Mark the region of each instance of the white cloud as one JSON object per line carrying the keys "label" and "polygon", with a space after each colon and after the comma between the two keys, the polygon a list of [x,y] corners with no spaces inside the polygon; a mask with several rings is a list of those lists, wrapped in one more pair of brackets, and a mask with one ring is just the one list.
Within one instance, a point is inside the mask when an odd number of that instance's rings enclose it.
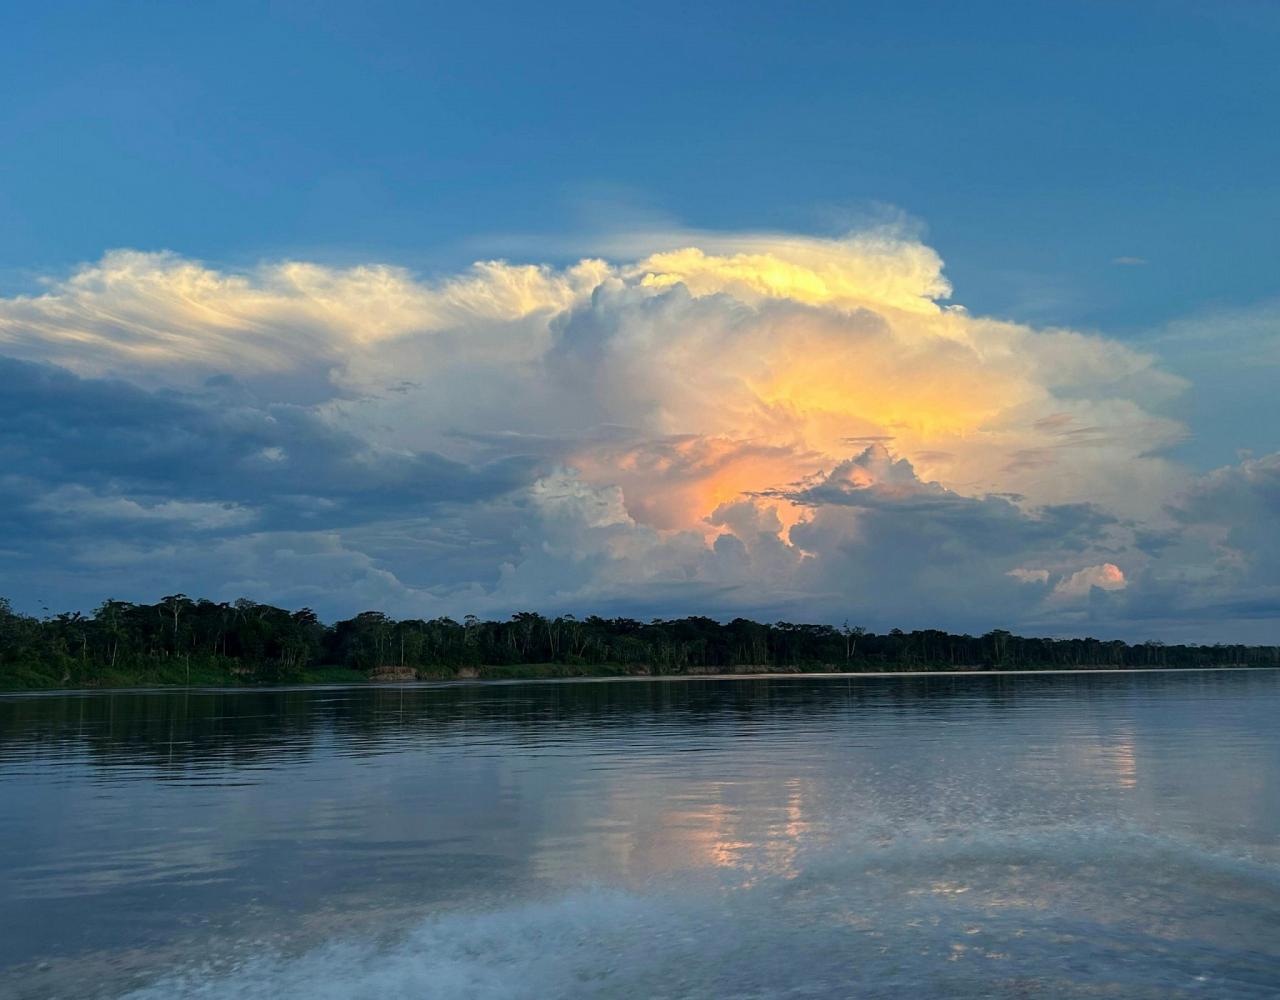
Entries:
{"label": "white cloud", "polygon": [[1054,599],[1071,600],[1087,597],[1094,588],[1109,591],[1123,590],[1127,585],[1125,574],[1118,566],[1111,562],[1085,567],[1065,577],[1056,584],[1051,595]]}
{"label": "white cloud", "polygon": [[1050,575],[1048,570],[1041,568],[1037,569],[1021,567],[1016,567],[1006,572],[1007,574],[1020,582],[1030,584],[1044,584],[1048,582]]}
{"label": "white cloud", "polygon": [[44,294],[0,300],[0,346],[9,356],[53,362],[85,375],[116,373],[143,380],[183,381],[210,373],[229,372],[252,377],[346,363],[359,354],[406,335],[424,336],[562,310],[589,293],[608,271],[603,262],[585,261],[567,270],[490,261],[475,264],[469,272],[437,282],[421,282],[399,267],[376,265],[337,269],[299,261],[265,264],[247,272],[226,272],[168,253],[114,251],[64,279],[48,281]]}
{"label": "white cloud", "polygon": [[92,520],[146,523],[174,524],[198,531],[216,530],[248,525],[255,520],[254,512],[234,503],[213,503],[165,499],[147,502],[124,496],[100,496],[81,486],[67,485],[41,496],[32,506],[37,511]]}
{"label": "white cloud", "polygon": [[[162,523],[221,533],[226,570],[198,561],[211,582],[258,587],[260,599],[316,587],[316,565],[360,574],[359,594],[452,612],[571,602],[654,607],[683,598],[688,608],[807,608],[812,616],[855,607],[960,624],[986,607],[1013,618],[1052,615],[1102,589],[1136,606],[1144,587],[1171,574],[1145,540],[1170,532],[1229,533],[1189,513],[1209,488],[1161,454],[1186,431],[1162,412],[1185,385],[1151,354],[1096,335],[977,317],[952,304],[938,253],[919,242],[880,233],[830,240],[782,235],[708,235],[565,268],[491,261],[430,281],[385,264],[343,269],[291,261],[231,272],[170,255],[115,252],[32,295],[0,300],[0,354],[69,369],[91,381],[58,383],[86,400],[53,412],[49,390],[14,411],[13,470],[45,492],[25,531],[72,531],[72,521],[134,523],[126,546],[145,546],[137,526]],[[108,453],[84,447],[97,393],[111,402],[96,418]],[[195,477],[179,472],[176,458],[207,453],[212,467]],[[291,532],[275,571],[261,555],[286,526]],[[169,531],[172,568],[193,557]],[[50,427],[56,462],[34,444]]]}

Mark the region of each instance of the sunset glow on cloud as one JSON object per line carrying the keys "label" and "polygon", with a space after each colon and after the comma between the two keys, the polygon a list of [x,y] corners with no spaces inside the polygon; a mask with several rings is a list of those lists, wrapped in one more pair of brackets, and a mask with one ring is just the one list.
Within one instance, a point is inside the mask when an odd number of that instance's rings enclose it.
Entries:
{"label": "sunset glow on cloud", "polygon": [[[1186,384],[1155,357],[1101,336],[975,317],[954,301],[937,252],[911,238],[880,230],[831,240],[778,234],[718,234],[628,260],[586,259],[567,267],[493,260],[432,280],[383,264],[339,269],[295,260],[230,271],[171,255],[115,251],[32,294],[0,299],[0,354],[8,356],[16,419],[29,430],[5,443],[12,462],[3,486],[14,508],[59,524],[17,548],[61,552],[41,573],[90,593],[177,575],[186,590],[350,607],[376,604],[413,614],[509,611],[527,605],[662,613],[694,606],[717,612],[945,623],[998,613],[1032,624],[1152,614],[1141,602],[1177,590],[1189,570],[1174,556],[1208,555],[1219,597],[1248,576],[1223,527],[1191,501],[1213,488],[1161,454],[1187,431],[1167,410]],[[80,552],[71,541],[89,525],[111,525],[111,543]],[[126,456],[108,468],[93,459],[106,446]]]}

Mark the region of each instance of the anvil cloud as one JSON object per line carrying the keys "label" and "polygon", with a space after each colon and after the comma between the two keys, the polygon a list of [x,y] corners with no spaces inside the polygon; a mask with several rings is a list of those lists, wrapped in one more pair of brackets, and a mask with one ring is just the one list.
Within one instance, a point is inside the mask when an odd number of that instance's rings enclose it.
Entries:
{"label": "anvil cloud", "polygon": [[955,303],[938,254],[918,241],[875,231],[832,240],[783,235],[674,235],[627,260],[586,259],[567,267],[490,261],[433,281],[381,264],[340,269],[295,260],[230,271],[172,255],[115,251],[30,295],[0,299],[0,446],[4,507],[0,593],[63,605],[176,591],[312,605],[335,615],[376,605],[401,614],[505,613],[523,607],[637,615],[701,613],[978,629],[994,625],[1136,634],[1160,631],[1176,618],[1195,636],[1276,615],[1278,530],[1275,455],[1201,476],[1163,456],[1187,431],[1171,414],[1185,383],[1152,356],[1105,337],[976,317]]}

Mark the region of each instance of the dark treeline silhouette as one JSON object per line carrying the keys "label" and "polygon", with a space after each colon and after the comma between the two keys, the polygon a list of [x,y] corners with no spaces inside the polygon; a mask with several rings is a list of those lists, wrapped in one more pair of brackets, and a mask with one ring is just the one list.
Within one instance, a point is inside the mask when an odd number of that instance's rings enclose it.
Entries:
{"label": "dark treeline silhouette", "polygon": [[1280,666],[1280,646],[1131,644],[1116,640],[1025,638],[998,629],[977,637],[930,630],[876,634],[857,627],[734,620],[725,625],[706,616],[644,622],[626,618],[546,616],[524,611],[504,621],[438,619],[397,621],[375,610],[326,625],[309,608],[294,612],[244,599],[231,603],[194,600],[178,593],[151,605],[108,600],[89,617],[72,612],[40,618],[17,613],[0,599],[0,685],[10,687],[136,683],[237,683],[321,679],[352,671],[377,678],[475,676],[506,667],[505,676],[520,676],[520,666],[559,665],[565,674],[595,672],[646,675],[809,670],[868,671],[1259,666]]}

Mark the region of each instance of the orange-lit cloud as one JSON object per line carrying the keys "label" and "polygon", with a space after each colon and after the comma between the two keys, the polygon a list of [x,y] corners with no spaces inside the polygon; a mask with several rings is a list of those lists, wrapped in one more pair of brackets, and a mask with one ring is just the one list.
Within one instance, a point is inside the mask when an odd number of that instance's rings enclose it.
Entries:
{"label": "orange-lit cloud", "polygon": [[[460,559],[477,535],[505,541],[489,566],[423,585],[415,601],[453,592],[478,602],[526,601],[540,594],[621,600],[645,587],[706,585],[737,599],[875,596],[862,555],[884,563],[887,539],[942,560],[981,561],[998,591],[1016,602],[1069,601],[1098,589],[1118,593],[1149,560],[1142,552],[1106,556],[1133,539],[1132,523],[1168,524],[1164,503],[1188,478],[1160,453],[1184,432],[1161,408],[1183,385],[1152,356],[1103,337],[977,317],[955,304],[937,252],[917,241],[876,233],[837,239],[761,234],[711,236],[611,261],[587,259],[569,267],[490,261],[432,280],[384,264],[340,269],[296,261],[228,271],[169,254],[114,252],[31,295],[0,299],[0,353],[217,408],[219,433],[245,439],[244,476],[304,492],[301,464],[327,441],[340,442],[343,476],[400,484],[395,526],[344,528],[338,546],[424,547],[422,559]],[[267,522],[250,500],[209,489],[189,498],[129,494],[121,484],[57,484],[67,511],[196,512],[216,526]],[[917,587],[931,587],[929,562],[898,558],[879,570],[883,581],[911,570]],[[483,482],[487,506],[463,513],[462,497]],[[332,498],[307,496],[307,515],[320,521]],[[423,527],[403,528],[412,518],[414,490],[421,491]],[[510,492],[509,507],[491,501],[497,483]],[[436,503],[457,504],[444,521]]]}
{"label": "orange-lit cloud", "polygon": [[1084,567],[1061,580],[1054,588],[1053,597],[1067,599],[1085,597],[1094,588],[1106,591],[1123,590],[1128,584],[1124,573],[1116,564],[1107,562],[1099,565]]}

